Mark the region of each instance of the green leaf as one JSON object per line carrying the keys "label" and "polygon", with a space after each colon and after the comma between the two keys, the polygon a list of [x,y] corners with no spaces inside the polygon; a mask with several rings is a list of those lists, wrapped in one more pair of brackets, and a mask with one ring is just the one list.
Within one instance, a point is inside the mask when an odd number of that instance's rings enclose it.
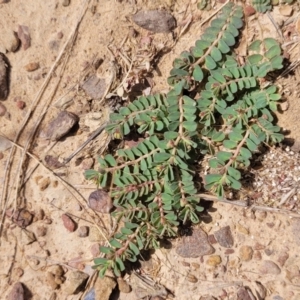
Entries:
{"label": "green leaf", "polygon": [[131,114],[131,112],[129,108],[125,107],[121,107],[119,111],[119,113],[123,116],[127,116]]}
{"label": "green leaf", "polygon": [[169,158],[170,160],[171,154],[163,152],[159,153],[155,153],[154,156],[154,162],[155,162],[159,163],[167,161]]}
{"label": "green leaf", "polygon": [[249,150],[253,152],[254,151],[256,151],[257,147],[258,146],[254,144],[252,140],[248,138],[246,141],[246,144]]}
{"label": "green leaf", "polygon": [[140,252],[138,248],[134,243],[130,242],[129,243],[129,248],[133,251],[135,255],[139,255]]}
{"label": "green leaf", "polygon": [[240,153],[245,159],[248,159],[252,157],[252,156],[251,152],[246,148],[242,147],[241,146]]}
{"label": "green leaf", "polygon": [[217,158],[221,161],[226,162],[232,157],[232,153],[224,151],[219,151],[216,155]]}
{"label": "green leaf", "polygon": [[241,178],[241,173],[236,169],[230,166],[228,168],[228,174],[235,179],[238,180]]}
{"label": "green leaf", "polygon": [[111,154],[107,154],[105,157],[106,162],[112,167],[116,166],[117,164],[116,160],[114,158]]}
{"label": "green leaf", "polygon": [[281,54],[281,50],[279,45],[275,45],[273,46],[265,53],[265,57],[268,57],[266,58],[271,59],[275,57],[280,55]]}
{"label": "green leaf", "polygon": [[105,254],[109,254],[113,253],[113,249],[109,247],[107,247],[101,246],[100,248],[100,252],[104,253]]}
{"label": "green leaf", "polygon": [[217,64],[216,66],[216,63],[211,56],[208,55],[205,59],[205,64],[207,69],[211,70],[215,68],[216,68]]}
{"label": "green leaf", "polygon": [[94,260],[94,264],[97,265],[103,265],[107,263],[108,261],[108,259],[107,258],[103,258],[99,257],[101,258],[95,258]]}
{"label": "green leaf", "polygon": [[228,45],[221,39],[218,43],[218,49],[224,54],[228,53],[229,51],[230,53],[230,49]]}
{"label": "green leaf", "polygon": [[173,140],[177,138],[178,136],[178,132],[173,131],[169,131],[164,133],[164,138],[167,140]]}
{"label": "green leaf", "polygon": [[266,38],[263,40],[266,51],[267,51],[273,47],[273,46],[277,45],[277,46],[279,45],[277,41],[273,38]]}
{"label": "green leaf", "polygon": [[203,80],[204,76],[203,72],[199,65],[196,65],[193,71],[193,74],[194,80],[201,82]]}
{"label": "green leaf", "polygon": [[125,266],[122,260],[118,255],[116,258],[116,263],[118,267],[118,268],[120,271],[124,271],[125,270]]}
{"label": "green leaf", "polygon": [[195,131],[196,131],[197,127],[197,123],[196,122],[188,121],[184,121],[182,124],[184,128],[190,132]]}
{"label": "green leaf", "polygon": [[224,33],[222,39],[230,48],[230,46],[234,46],[235,44],[235,39],[233,35],[228,31],[224,31],[226,32]]}
{"label": "green leaf", "polygon": [[112,247],[117,248],[121,248],[122,246],[122,245],[119,241],[115,239],[111,239],[109,242]]}
{"label": "green leaf", "polygon": [[221,60],[222,59],[222,55],[221,51],[217,48],[213,46],[211,50],[211,55],[215,62],[217,62]]}
{"label": "green leaf", "polygon": [[224,140],[223,143],[224,147],[228,149],[232,149],[237,147],[237,142],[229,140]]}
{"label": "green leaf", "polygon": [[221,180],[222,176],[221,174],[210,174],[205,176],[205,181],[207,185],[210,184],[217,182],[219,182]]}
{"label": "green leaf", "polygon": [[227,176],[227,178],[230,182],[231,189],[232,188],[236,190],[240,190],[241,188],[241,183],[235,179],[229,176]]}
{"label": "green leaf", "polygon": [[254,54],[252,55],[247,57],[248,62],[252,65],[257,65],[263,58],[264,57],[260,54]]}
{"label": "green leaf", "polygon": [[260,40],[256,40],[250,44],[248,48],[248,50],[258,52],[260,50],[261,42]]}

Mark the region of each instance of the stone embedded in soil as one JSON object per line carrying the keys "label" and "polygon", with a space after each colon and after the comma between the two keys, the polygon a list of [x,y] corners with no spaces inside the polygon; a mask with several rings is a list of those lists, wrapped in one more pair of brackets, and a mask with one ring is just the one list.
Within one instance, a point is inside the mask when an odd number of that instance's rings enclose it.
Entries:
{"label": "stone embedded in soil", "polygon": [[281,7],[280,5],[279,11],[281,15],[288,17],[292,15],[293,11],[293,7],[290,5],[282,5]]}
{"label": "stone embedded in soil", "polygon": [[139,26],[147,30],[157,33],[165,32],[169,32],[173,30],[176,26],[176,21],[174,17],[169,13],[167,11],[159,10],[149,10],[147,11],[140,11],[134,15],[133,16],[132,18],[134,22],[135,23]]}
{"label": "stone embedded in soil", "polygon": [[255,251],[254,252],[252,258],[255,260],[261,260],[262,258],[261,252],[257,250]]}
{"label": "stone embedded in soil", "polygon": [[202,256],[211,254],[214,252],[214,248],[209,244],[208,240],[207,235],[201,228],[198,228],[193,230],[192,234],[189,236],[183,236],[179,242],[176,248],[176,253],[181,256],[184,257],[190,257],[194,258]]}
{"label": "stone embedded in soil", "polygon": [[279,262],[280,267],[283,267],[286,261],[289,257],[289,254],[286,252],[283,252],[279,253],[279,255],[277,259],[278,264]]}
{"label": "stone embedded in soil", "polygon": [[214,267],[220,264],[222,261],[221,257],[218,255],[212,255],[207,259],[206,263],[210,266],[213,266]]}
{"label": "stone embedded in soil", "polygon": [[74,126],[79,120],[78,116],[73,113],[67,111],[63,111],[58,114],[56,118],[54,119],[49,123],[47,128],[41,133],[41,137],[47,140],[56,141],[57,141],[67,134]]}
{"label": "stone embedded in soil", "polygon": [[47,233],[47,228],[43,226],[38,226],[36,230],[36,233],[37,237],[42,237],[46,235]]}
{"label": "stone embedded in soil", "polygon": [[31,38],[29,33],[29,29],[28,26],[20,25],[18,27],[18,31],[17,33],[18,37],[21,41],[22,46],[23,50],[27,50],[30,47],[31,43]]}
{"label": "stone embedded in soil", "polygon": [[100,245],[99,243],[95,243],[97,244],[93,244],[90,248],[90,251],[93,257],[98,257],[100,254]]}
{"label": "stone embedded in soil", "polygon": [[261,211],[257,210],[256,212],[255,210],[255,215],[256,219],[260,221],[264,221],[265,220],[267,216],[267,212],[263,211]]}
{"label": "stone embedded in soil", "polygon": [[28,210],[24,209],[17,209],[13,212],[12,208],[6,211],[6,213],[7,217],[11,218],[12,221],[17,225],[22,228],[25,228],[32,223],[33,217],[33,216]]}
{"label": "stone embedded in soil", "polygon": [[76,269],[83,271],[85,267],[84,262],[83,264],[83,259],[80,255],[79,257],[72,258],[72,259],[68,261],[68,265]]}
{"label": "stone embedded in soil", "polygon": [[246,16],[250,16],[256,13],[256,11],[253,6],[247,5],[245,5],[244,10],[244,12]]}
{"label": "stone embedded in soil", "polygon": [[92,158],[87,158],[83,160],[81,164],[81,168],[84,170],[86,170],[91,169],[94,163],[94,159]]}
{"label": "stone embedded in soil", "polygon": [[1,102],[0,105],[0,117],[4,116],[5,115],[7,110],[6,107],[7,106],[4,106]]}
{"label": "stone embedded in soil", "polygon": [[70,0],[62,0],[62,4],[65,8],[66,7],[70,5]]}
{"label": "stone embedded in soil", "polygon": [[281,273],[281,270],[277,264],[272,261],[268,260],[264,260],[266,261],[263,261],[259,268],[259,272],[262,274],[266,274],[277,275]]}
{"label": "stone embedded in soil", "polygon": [[236,226],[237,231],[245,235],[248,235],[249,234],[249,230],[245,227],[238,223]]}
{"label": "stone embedded in soil", "polygon": [[96,190],[90,194],[88,201],[89,207],[94,210],[103,213],[109,213],[113,207],[112,199],[111,198],[108,193],[103,190]]}
{"label": "stone embedded in soil", "polygon": [[53,290],[55,290],[59,288],[59,284],[55,281],[55,275],[53,273],[49,272],[47,272],[46,275],[45,279],[45,283]]}
{"label": "stone embedded in soil", "polygon": [[83,226],[79,227],[79,228],[77,232],[77,235],[80,237],[87,237],[89,233],[89,227],[87,226]]}
{"label": "stone embedded in soil", "polygon": [[14,268],[13,267],[12,274],[12,278],[18,277],[16,278],[18,278],[23,276],[24,272],[24,270],[22,268],[18,267]]}
{"label": "stone embedded in soil", "polygon": [[17,108],[21,110],[22,110],[26,107],[26,103],[25,102],[21,100],[17,100],[16,103]]}
{"label": "stone embedded in soil", "polygon": [[86,79],[82,84],[81,87],[85,92],[87,95],[93,99],[100,99],[103,97],[106,90],[106,84],[105,79],[99,77],[95,75],[92,75]]}
{"label": "stone embedded in soil", "polygon": [[64,164],[58,160],[58,158],[51,155],[46,155],[44,159],[46,164],[49,168],[54,169],[62,167]]}
{"label": "stone embedded in soil", "polygon": [[[72,271],[68,273],[67,279],[65,285],[65,290],[66,294],[70,295],[75,294],[82,290],[83,289],[85,284],[89,277],[88,275],[80,271]],[[98,299],[102,299],[101,297]]]}
{"label": "stone embedded in soil", "polygon": [[266,287],[262,285],[259,281],[255,281],[255,292],[259,300],[260,299],[265,299],[267,295],[267,291]]}
{"label": "stone embedded in soil", "polygon": [[239,256],[242,261],[250,261],[252,259],[253,255],[253,251],[252,247],[245,245],[244,245],[240,247],[239,252]]}
{"label": "stone embedded in soil", "polygon": [[120,292],[125,293],[130,293],[131,291],[131,286],[122,278],[117,278],[118,287]]}
{"label": "stone embedded in soil", "polygon": [[40,191],[43,191],[48,188],[51,182],[49,177],[46,177],[44,178],[40,180],[39,180],[38,184]]}
{"label": "stone embedded in soil", "polygon": [[199,300],[216,300],[216,298],[210,295],[205,295],[201,296]]}
{"label": "stone embedded in soil", "polygon": [[27,72],[32,72],[38,69],[40,66],[38,62],[31,62],[26,65],[24,67]]}
{"label": "stone embedded in soil", "polygon": [[243,287],[239,288],[239,289],[237,293],[237,300],[251,300],[255,299],[255,298],[252,292],[248,289],[244,287]]}
{"label": "stone embedded in soil", "polygon": [[4,100],[7,98],[8,94],[8,68],[5,62],[4,58],[4,54],[0,53],[0,100]]}
{"label": "stone embedded in soil", "polygon": [[108,300],[110,299],[110,296],[113,290],[116,286],[117,284],[115,280],[113,278],[105,276],[104,278],[100,278],[98,277],[96,281],[94,286],[95,292],[95,299]]}
{"label": "stone embedded in soil", "polygon": [[24,287],[23,287],[22,283],[18,282],[13,285],[12,289],[8,295],[7,300],[26,300],[25,297]]}
{"label": "stone embedded in soil", "polygon": [[224,253],[225,255],[229,255],[234,253],[236,251],[233,249],[226,249]]}
{"label": "stone embedded in soil", "polygon": [[63,214],[61,218],[62,218],[63,224],[66,229],[70,232],[74,232],[75,231],[77,226],[75,222],[75,221],[66,214]]}
{"label": "stone embedded in soil", "polygon": [[230,248],[233,246],[234,242],[230,227],[228,226],[226,226],[219,229],[219,230],[214,233],[216,239],[221,246],[226,248]]}
{"label": "stone embedded in soil", "polygon": [[48,268],[48,272],[50,272],[56,277],[60,277],[64,275],[64,273],[65,273],[63,268],[59,265],[53,265]]}

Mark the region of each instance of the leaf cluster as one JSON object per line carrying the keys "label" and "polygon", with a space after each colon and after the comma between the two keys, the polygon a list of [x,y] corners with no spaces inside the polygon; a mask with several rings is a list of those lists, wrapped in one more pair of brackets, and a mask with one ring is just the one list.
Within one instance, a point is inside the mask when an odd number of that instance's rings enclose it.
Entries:
{"label": "leaf cluster", "polygon": [[262,143],[277,143],[283,139],[279,126],[274,125],[273,113],[277,108],[277,102],[280,98],[275,85],[262,86],[263,80],[269,72],[282,68],[281,46],[273,39],[253,42],[249,48],[250,55],[241,66],[233,51],[240,30],[243,26],[243,12],[241,7],[229,2],[207,28],[191,50],[183,52],[173,63],[173,67],[168,78],[170,89],[168,93],[141,97],[111,115],[109,124],[105,130],[116,139],[122,139],[134,132],[140,134],[140,141],[135,147],[118,149],[114,154],[108,154],[98,159],[100,169],[86,171],[86,178],[93,180],[102,188],[108,190],[116,208],[113,217],[124,225],[109,241],[109,245],[100,249],[106,257],[95,260],[95,268],[100,269],[100,275],[104,275],[107,269],[113,269],[117,277],[125,269],[124,261],[135,261],[142,249],[157,248],[162,237],[176,237],[178,224],[189,222],[199,223],[199,214],[203,209],[199,204],[197,181],[194,168],[199,162],[199,157],[205,154],[210,155],[209,164],[211,172],[205,178],[205,188],[222,198],[226,186],[237,190],[241,188],[241,170],[249,166],[252,155]]}

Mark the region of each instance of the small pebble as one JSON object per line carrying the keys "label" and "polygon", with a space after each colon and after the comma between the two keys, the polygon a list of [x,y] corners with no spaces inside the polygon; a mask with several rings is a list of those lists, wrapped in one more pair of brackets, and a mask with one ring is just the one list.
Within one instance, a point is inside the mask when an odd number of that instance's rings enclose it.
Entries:
{"label": "small pebble", "polygon": [[253,255],[252,259],[253,257],[253,259],[258,261],[262,259],[262,256],[260,251],[254,251]]}
{"label": "small pebble", "polygon": [[220,256],[218,255],[211,255],[207,260],[207,262],[206,263],[210,266],[214,266],[212,267],[219,265],[222,261]]}
{"label": "small pebble", "polygon": [[253,255],[253,251],[252,247],[245,245],[243,245],[239,250],[239,256],[242,261],[250,261],[252,259]]}
{"label": "small pebble", "polygon": [[30,63],[29,63],[26,65],[24,67],[27,72],[32,72],[38,69],[40,66],[38,62],[32,62]]}
{"label": "small pebble", "polygon": [[38,184],[40,191],[45,191],[43,190],[47,189],[51,182],[49,177],[45,177],[47,178],[44,178],[38,182]]}
{"label": "small pebble", "polygon": [[0,152],[0,160],[4,158],[4,156],[3,152]]}
{"label": "small pebble", "polygon": [[70,5],[70,0],[63,0],[62,3],[63,6],[66,7]]}
{"label": "small pebble", "polygon": [[64,38],[63,37],[63,33],[62,32],[58,32],[57,34],[57,38],[60,39]]}
{"label": "small pebble", "polygon": [[98,257],[100,254],[100,245],[101,244],[97,243],[95,244],[90,247],[90,251],[93,257]]}
{"label": "small pebble", "polygon": [[277,264],[272,261],[268,260],[264,260],[259,268],[259,272],[262,274],[268,274],[277,275],[281,273],[281,270]]}
{"label": "small pebble", "polygon": [[41,237],[45,236],[47,232],[47,228],[43,226],[38,226],[40,227],[37,227],[36,233],[37,237]]}
{"label": "small pebble", "polygon": [[18,27],[18,31],[17,33],[18,37],[21,41],[23,50],[27,50],[30,47],[31,43],[31,38],[29,33],[29,29],[28,26],[20,25]]}
{"label": "small pebble", "polygon": [[13,277],[18,277],[18,278],[22,276],[23,276],[24,272],[24,270],[22,268],[18,267],[17,267],[13,269],[12,272],[12,277],[15,278]]}
{"label": "small pebble", "polygon": [[244,10],[245,15],[249,17],[250,16],[255,14],[256,12],[256,11],[253,6],[247,5],[245,5]]}
{"label": "small pebble", "polygon": [[77,232],[77,235],[80,237],[87,237],[89,232],[89,227],[87,226],[83,226],[79,227],[79,228]]}
{"label": "small pebble", "polygon": [[10,292],[7,297],[7,300],[25,300],[24,289],[24,288],[21,282],[18,282],[14,284],[11,291]]}
{"label": "small pebble", "polygon": [[98,212],[104,213],[108,213],[112,210],[113,206],[112,200],[108,193],[103,190],[96,190],[90,194],[88,201],[89,205],[90,208]]}
{"label": "small pebble", "polygon": [[74,232],[75,231],[77,226],[75,222],[66,214],[63,214],[62,216],[62,220],[65,228],[70,232]]}
{"label": "small pebble", "polygon": [[26,103],[24,101],[20,100],[18,100],[17,102],[16,100],[16,105],[18,109],[22,110],[26,107]]}
{"label": "small pebble", "polygon": [[83,160],[81,164],[81,168],[84,170],[88,170],[91,169],[94,163],[94,159],[92,158],[87,158]]}

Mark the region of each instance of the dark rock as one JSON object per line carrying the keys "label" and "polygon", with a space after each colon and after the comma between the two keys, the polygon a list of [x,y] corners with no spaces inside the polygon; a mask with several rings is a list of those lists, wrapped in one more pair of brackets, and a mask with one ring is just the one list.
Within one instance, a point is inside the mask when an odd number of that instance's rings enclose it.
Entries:
{"label": "dark rock", "polygon": [[70,232],[74,232],[75,231],[77,226],[76,225],[76,224],[68,215],[64,214],[62,216],[62,220],[65,228]]}
{"label": "dark rock", "polygon": [[221,246],[226,248],[230,248],[232,247],[234,243],[233,238],[230,227],[229,226],[225,226],[227,227],[224,227],[215,232],[214,235],[216,239]]}
{"label": "dark rock", "polygon": [[90,194],[88,201],[89,205],[90,208],[96,211],[103,213],[109,213],[113,207],[113,205],[112,200],[108,193],[103,190],[96,190]]}
{"label": "dark rock", "polygon": [[250,290],[245,288],[246,287],[242,287],[238,290],[237,295],[237,300],[251,300],[255,299],[255,298],[251,291]]}
{"label": "dark rock", "polygon": [[27,50],[30,47],[31,43],[31,38],[29,33],[29,29],[28,26],[20,25],[18,27],[18,31],[17,33],[18,37],[20,40],[21,41],[23,50]]}
{"label": "dark rock", "polygon": [[13,212],[11,209],[6,211],[6,215],[10,218],[11,218],[13,222],[19,226],[19,227],[24,228],[31,224],[32,220],[33,220],[33,216],[28,210],[24,209],[18,209]]}
{"label": "dark rock", "polygon": [[268,260],[264,260],[266,261],[263,261],[259,269],[259,272],[262,274],[268,274],[277,275],[281,273],[281,270],[277,264],[272,261]]}
{"label": "dark rock", "polygon": [[54,141],[58,140],[67,134],[79,120],[78,116],[70,112],[66,111],[63,111],[59,113],[57,117],[50,122],[47,128],[43,133],[42,131],[41,137],[47,139]]}
{"label": "dark rock", "polygon": [[208,240],[207,235],[202,229],[199,228],[194,230],[190,236],[185,236],[180,240],[178,245],[176,248],[176,253],[181,256],[184,257],[190,257],[194,258],[206,255],[210,255],[214,252],[214,248],[209,244]]}
{"label": "dark rock", "polygon": [[165,32],[169,32],[173,30],[176,26],[176,21],[174,17],[169,13],[167,11],[159,10],[150,10],[148,11],[141,11],[135,14],[132,18],[135,23],[139,26],[147,30],[157,33]]}
{"label": "dark rock", "polygon": [[4,55],[5,54],[0,53],[0,100],[4,100],[7,98],[8,94],[8,68],[5,62]]}
{"label": "dark rock", "polygon": [[87,95],[93,99],[99,99],[103,97],[106,89],[106,86],[105,79],[101,78],[99,78],[95,75],[92,75],[86,79],[81,86],[81,87],[85,92]]}
{"label": "dark rock", "polygon": [[11,291],[8,295],[7,300],[25,300],[24,295],[24,288],[22,284],[23,283],[18,282],[16,283],[15,283]]}
{"label": "dark rock", "polygon": [[52,169],[52,168],[54,169],[62,167],[64,164],[60,162],[59,161],[57,157],[54,157],[50,155],[46,155],[44,159],[47,166]]}

